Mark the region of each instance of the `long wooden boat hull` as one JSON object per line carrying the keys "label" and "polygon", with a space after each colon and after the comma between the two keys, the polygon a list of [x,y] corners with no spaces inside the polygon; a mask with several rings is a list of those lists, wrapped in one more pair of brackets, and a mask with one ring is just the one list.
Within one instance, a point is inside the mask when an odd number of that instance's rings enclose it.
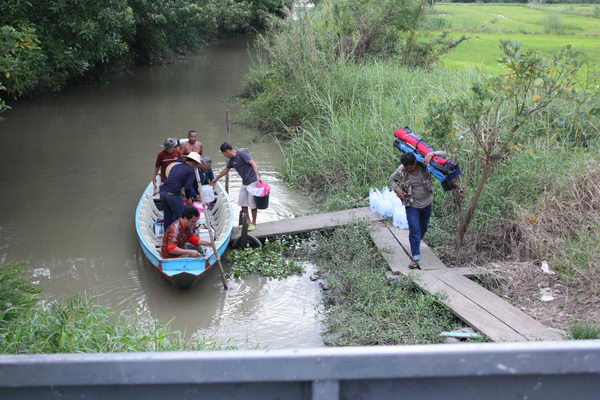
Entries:
{"label": "long wooden boat hull", "polygon": [[[162,237],[159,233],[160,221],[163,215],[155,205],[153,184],[151,182],[146,188],[139,201],[136,210],[135,225],[139,243],[145,258],[169,281],[178,288],[189,288],[200,278],[209,272],[217,261],[212,248],[204,248],[205,254],[204,258],[189,258],[185,257],[175,258],[163,258],[160,254],[162,242]],[[219,183],[216,188],[217,196],[217,201],[210,212],[216,237],[216,246],[219,257],[225,252],[230,241],[233,224],[233,206],[227,194]],[[200,235],[203,239],[208,240],[207,232],[200,231]]]}

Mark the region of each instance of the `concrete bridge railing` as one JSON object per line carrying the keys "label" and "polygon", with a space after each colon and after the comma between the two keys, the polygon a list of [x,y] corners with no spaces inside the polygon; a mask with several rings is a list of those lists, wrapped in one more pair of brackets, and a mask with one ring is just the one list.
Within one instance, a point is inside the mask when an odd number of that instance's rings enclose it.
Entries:
{"label": "concrete bridge railing", "polygon": [[487,399],[594,399],[600,397],[600,341],[565,341],[557,342],[501,343],[331,348],[291,350],[151,353],[29,355],[0,356],[0,399],[142,399],[146,400],[195,399],[379,399]]}

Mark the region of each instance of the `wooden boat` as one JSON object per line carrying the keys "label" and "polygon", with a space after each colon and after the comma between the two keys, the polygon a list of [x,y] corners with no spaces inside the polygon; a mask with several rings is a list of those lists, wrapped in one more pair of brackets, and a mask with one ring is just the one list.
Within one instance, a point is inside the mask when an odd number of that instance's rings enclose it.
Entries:
{"label": "wooden boat", "polygon": [[[152,181],[147,187],[141,197],[136,209],[135,224],[138,237],[142,251],[151,264],[158,269],[165,278],[178,288],[189,288],[202,276],[206,274],[215,265],[216,261],[212,248],[203,247],[205,256],[201,258],[163,258],[160,254],[162,243],[162,224],[158,221],[163,218],[163,213],[157,207],[157,197],[154,193]],[[216,189],[216,202],[210,211],[212,224],[215,234],[215,243],[219,256],[224,253],[230,241],[233,225],[233,206],[227,194],[221,185],[217,182]],[[208,232],[202,215],[197,233],[203,240],[209,240]]]}

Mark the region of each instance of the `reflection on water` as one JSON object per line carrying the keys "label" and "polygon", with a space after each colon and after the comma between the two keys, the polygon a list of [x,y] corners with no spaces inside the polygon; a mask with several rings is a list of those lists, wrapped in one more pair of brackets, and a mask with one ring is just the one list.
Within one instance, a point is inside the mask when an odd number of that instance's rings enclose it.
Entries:
{"label": "reflection on water", "polygon": [[[45,297],[49,299],[83,293],[101,293],[100,301],[118,308],[130,308],[130,304],[164,322],[173,320],[171,327],[185,331],[188,336],[197,333],[257,342],[268,347],[306,347],[322,345],[320,334],[321,326],[316,316],[320,289],[306,277],[313,267],[307,264],[307,274],[280,281],[254,277],[232,282],[230,291],[223,292],[217,270],[189,291],[175,290],[141,257],[133,225],[135,206],[152,173],[154,160],[164,137],[184,137],[189,129],[197,130],[207,155],[213,158],[216,172],[226,165],[217,148],[225,139],[225,110],[229,108],[234,116],[241,106],[225,102],[238,92],[249,63],[246,39],[233,39],[214,43],[198,55],[167,65],[138,68],[133,75],[120,78],[103,87],[73,87],[59,94],[38,97],[14,104],[14,109],[1,115],[6,119],[0,125],[0,146],[4,151],[0,161],[0,187],[2,194],[0,212],[0,261],[29,258],[29,270],[34,280],[43,286]],[[285,186],[277,176],[283,158],[277,144],[255,140],[259,135],[256,131],[233,125],[232,130],[233,146],[247,148],[254,155],[264,180],[272,186],[269,209],[259,212],[258,223],[311,212],[309,199]],[[240,180],[236,173],[231,175],[231,195],[236,202]]]}

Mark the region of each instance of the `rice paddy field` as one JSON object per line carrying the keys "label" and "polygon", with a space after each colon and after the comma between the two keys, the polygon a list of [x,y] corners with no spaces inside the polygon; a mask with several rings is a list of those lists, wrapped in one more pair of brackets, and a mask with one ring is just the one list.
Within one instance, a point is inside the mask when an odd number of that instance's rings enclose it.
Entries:
{"label": "rice paddy field", "polygon": [[474,68],[490,72],[500,72],[496,61],[500,55],[499,40],[506,39],[520,42],[524,47],[537,49],[547,54],[551,54],[567,44],[571,44],[576,49],[580,50],[588,57],[591,66],[596,72],[600,71],[600,5],[553,5],[535,6],[523,4],[480,4],[438,3],[428,22],[430,29],[440,31],[446,30],[457,36],[463,34],[472,37],[443,58],[444,65],[450,68]]}

